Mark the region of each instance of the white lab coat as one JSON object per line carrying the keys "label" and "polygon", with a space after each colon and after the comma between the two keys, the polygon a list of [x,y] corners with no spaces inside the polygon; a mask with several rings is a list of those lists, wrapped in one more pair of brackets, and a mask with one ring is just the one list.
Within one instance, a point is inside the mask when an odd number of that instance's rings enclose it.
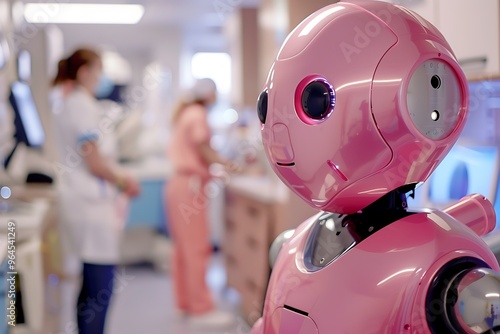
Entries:
{"label": "white lab coat", "polygon": [[116,159],[116,142],[108,122],[102,119],[102,112],[98,103],[91,95],[82,88],[77,88],[69,95],[64,97],[61,90],[56,87],[52,96],[54,123],[60,159],[54,166],[57,173],[59,186],[61,239],[64,256],[68,258],[73,255],[83,262],[97,264],[116,264],[119,259],[119,251],[120,224],[117,206],[117,191],[115,187],[106,181],[98,178],[90,173],[83,158],[86,153],[81,148],[83,143],[90,140],[96,141],[102,156],[114,163]]}

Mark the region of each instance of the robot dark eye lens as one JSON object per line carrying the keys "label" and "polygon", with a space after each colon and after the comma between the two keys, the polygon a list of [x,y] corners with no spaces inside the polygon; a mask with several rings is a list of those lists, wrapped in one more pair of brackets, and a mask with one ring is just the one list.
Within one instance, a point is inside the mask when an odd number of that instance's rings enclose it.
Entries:
{"label": "robot dark eye lens", "polygon": [[257,103],[257,111],[259,119],[263,125],[264,123],[265,125],[267,115],[268,103],[268,92],[266,88],[259,96]]}
{"label": "robot dark eye lens", "polygon": [[431,79],[431,86],[435,89],[439,89],[441,85],[441,78],[437,75],[433,75]]}
{"label": "robot dark eye lens", "polygon": [[315,119],[322,119],[330,113],[332,109],[333,103],[333,92],[331,88],[325,83],[320,81],[315,81],[308,84],[303,91],[301,101],[303,110],[310,118]]}

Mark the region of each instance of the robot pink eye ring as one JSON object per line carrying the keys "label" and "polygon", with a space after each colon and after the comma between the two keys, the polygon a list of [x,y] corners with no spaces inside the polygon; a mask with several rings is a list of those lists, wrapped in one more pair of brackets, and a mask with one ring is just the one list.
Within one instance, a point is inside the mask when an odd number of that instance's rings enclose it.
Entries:
{"label": "robot pink eye ring", "polygon": [[406,199],[419,183],[425,182],[456,142],[468,115],[469,94],[465,77],[448,43],[437,29],[418,15],[399,6],[377,1],[355,1],[335,3],[312,14],[290,33],[273,64],[257,105],[266,154],[275,172],[285,184],[309,204],[322,211],[293,230],[284,232],[271,247],[272,271],[262,316],[252,330],[252,334],[377,333],[490,333],[500,329],[500,319],[496,319],[500,304],[500,268],[493,254],[481,238],[495,227],[495,213],[490,202],[480,195],[470,195],[443,210],[428,209],[408,210]]}

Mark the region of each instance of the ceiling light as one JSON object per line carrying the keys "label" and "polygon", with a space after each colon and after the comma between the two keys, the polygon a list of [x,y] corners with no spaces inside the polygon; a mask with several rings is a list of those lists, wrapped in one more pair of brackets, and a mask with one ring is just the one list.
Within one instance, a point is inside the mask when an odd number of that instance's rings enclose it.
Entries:
{"label": "ceiling light", "polygon": [[142,5],[128,4],[99,4],[77,3],[59,3],[26,3],[24,6],[24,16],[28,23],[51,23],[94,24],[135,24],[139,22],[144,13],[144,8]]}

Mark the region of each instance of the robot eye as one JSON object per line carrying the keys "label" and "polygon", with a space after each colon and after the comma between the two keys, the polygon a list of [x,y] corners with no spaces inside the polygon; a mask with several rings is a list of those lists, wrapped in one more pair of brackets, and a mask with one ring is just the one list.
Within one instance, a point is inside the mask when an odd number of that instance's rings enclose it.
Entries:
{"label": "robot eye", "polygon": [[257,111],[259,119],[263,125],[264,123],[265,125],[267,115],[268,103],[268,92],[266,88],[260,95],[259,95],[257,103]]}
{"label": "robot eye", "polygon": [[316,120],[320,120],[325,118],[333,111],[333,107],[335,103],[335,96],[332,87],[327,83],[323,81],[313,81],[307,85],[304,89],[302,93],[301,100],[302,108],[305,114],[309,117]]}

